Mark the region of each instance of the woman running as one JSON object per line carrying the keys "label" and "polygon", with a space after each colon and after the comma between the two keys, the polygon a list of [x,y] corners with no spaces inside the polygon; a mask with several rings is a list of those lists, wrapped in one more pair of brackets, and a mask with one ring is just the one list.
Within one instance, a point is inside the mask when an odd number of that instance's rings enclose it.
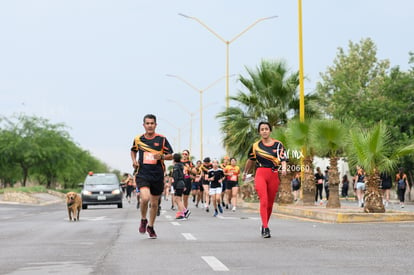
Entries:
{"label": "woman running", "polygon": [[[188,209],[188,200],[192,187],[191,171],[194,166],[190,159],[190,154],[189,150],[183,150],[182,155],[181,153],[182,158],[181,162],[184,166],[184,177],[185,187],[183,193],[183,203],[185,208]],[[186,217],[187,219],[190,212],[187,211]]]}
{"label": "woman running", "polygon": [[211,197],[212,201],[215,211],[213,216],[216,217],[218,214],[218,209],[223,214],[223,210],[220,204],[221,195],[222,191],[222,183],[225,177],[223,170],[219,167],[219,163],[218,160],[213,160],[212,164],[212,168],[208,172],[208,180],[210,183],[210,188],[209,193]]}
{"label": "woman running", "polygon": [[202,178],[203,196],[203,200],[205,204],[205,208],[206,212],[209,212],[210,197],[209,192],[209,188],[210,184],[208,180],[208,171],[212,168],[212,164],[209,162],[211,161],[209,157],[205,157],[207,158],[204,158],[203,163],[201,167],[202,171]]}
{"label": "woman running", "polygon": [[239,188],[238,180],[239,180],[240,169],[237,165],[236,166],[237,162],[235,158],[231,158],[230,161],[230,165],[226,165],[224,172],[226,176],[226,192],[228,201],[230,204],[230,208],[232,205],[232,211],[234,212],[236,211],[237,201],[237,196]]}
{"label": "woman running", "polygon": [[281,142],[270,137],[272,128],[269,122],[260,122],[258,126],[258,131],[262,139],[253,144],[249,152],[243,175],[243,180],[245,180],[247,174],[251,169],[254,163],[256,164],[255,187],[257,193],[260,201],[260,214],[262,223],[261,234],[263,238],[270,238],[271,236],[268,224],[273,209],[273,205],[280,182],[278,172],[280,168],[284,177],[286,174],[286,161],[283,144]]}
{"label": "woman running", "polygon": [[193,168],[192,173],[194,180],[192,184],[192,188],[193,202],[194,202],[196,207],[198,208],[199,203],[201,199],[201,191],[200,193],[201,185],[202,170],[201,167],[202,163],[199,159],[196,163],[196,167]]}

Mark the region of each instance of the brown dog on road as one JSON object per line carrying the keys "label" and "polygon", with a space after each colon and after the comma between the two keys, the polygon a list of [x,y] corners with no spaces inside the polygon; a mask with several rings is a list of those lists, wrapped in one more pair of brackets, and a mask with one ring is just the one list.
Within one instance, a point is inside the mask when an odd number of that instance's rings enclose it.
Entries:
{"label": "brown dog on road", "polygon": [[69,221],[72,221],[72,214],[73,216],[73,221],[79,221],[79,216],[82,205],[82,200],[79,194],[78,194],[74,192],[68,192],[66,195],[67,208],[68,208]]}

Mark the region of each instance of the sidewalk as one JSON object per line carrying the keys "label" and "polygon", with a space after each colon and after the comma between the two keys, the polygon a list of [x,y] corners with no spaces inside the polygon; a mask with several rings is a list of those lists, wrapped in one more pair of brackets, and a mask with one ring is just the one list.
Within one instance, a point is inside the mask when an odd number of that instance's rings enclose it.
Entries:
{"label": "sidewalk", "polygon": [[[341,200],[341,208],[336,209],[326,208],[326,200],[323,206],[303,206],[298,204],[286,205],[282,205],[274,204],[273,213],[279,215],[290,217],[314,220],[322,222],[339,223],[354,223],[377,222],[414,222],[414,204],[406,204],[404,208],[400,208],[399,202],[395,201],[391,202],[387,208],[385,213],[364,213],[362,208],[357,206],[357,202],[353,200]],[[243,202],[243,206],[246,207],[257,210],[259,209],[259,203],[251,203]]]}

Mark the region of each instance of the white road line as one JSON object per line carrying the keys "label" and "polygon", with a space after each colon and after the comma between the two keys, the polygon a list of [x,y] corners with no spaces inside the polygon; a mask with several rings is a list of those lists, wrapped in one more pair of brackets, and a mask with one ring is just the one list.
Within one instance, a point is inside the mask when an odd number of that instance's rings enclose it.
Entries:
{"label": "white road line", "polygon": [[165,218],[170,219],[173,217],[169,215],[166,215]]}
{"label": "white road line", "polygon": [[229,269],[215,257],[213,256],[203,256],[201,257],[213,270],[214,271],[229,271]]}
{"label": "white road line", "polygon": [[176,222],[171,222],[171,224],[176,226],[180,226],[180,223]]}
{"label": "white road line", "polygon": [[86,217],[84,218],[80,217],[80,220],[85,219],[83,220],[96,221],[100,221],[106,219],[106,216],[102,216],[98,217],[93,217],[95,218],[91,217]]}
{"label": "white road line", "polygon": [[196,238],[190,233],[182,233],[182,234],[185,238],[187,240],[196,240]]}

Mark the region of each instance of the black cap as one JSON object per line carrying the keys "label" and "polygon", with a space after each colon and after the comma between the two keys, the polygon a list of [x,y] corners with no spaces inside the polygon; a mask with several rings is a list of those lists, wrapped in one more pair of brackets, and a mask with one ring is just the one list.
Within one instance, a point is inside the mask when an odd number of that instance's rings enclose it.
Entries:
{"label": "black cap", "polygon": [[205,157],[203,161],[207,163],[211,162],[210,161],[210,159],[211,158],[207,157],[206,158]]}

